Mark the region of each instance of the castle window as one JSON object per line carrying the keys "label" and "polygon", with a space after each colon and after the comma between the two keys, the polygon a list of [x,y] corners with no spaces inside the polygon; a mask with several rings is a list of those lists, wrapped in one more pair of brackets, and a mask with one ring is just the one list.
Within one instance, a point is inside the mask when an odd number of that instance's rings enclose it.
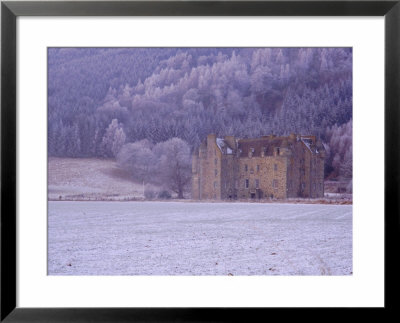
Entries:
{"label": "castle window", "polygon": [[218,159],[216,158],[215,157],[214,164],[217,165]]}
{"label": "castle window", "polygon": [[247,173],[248,169],[248,165],[246,163],[244,166],[244,169]]}
{"label": "castle window", "polygon": [[273,188],[276,189],[278,188],[278,180],[274,179],[272,185],[273,183]]}
{"label": "castle window", "polygon": [[260,170],[260,165],[256,165],[256,171],[259,172]]}
{"label": "castle window", "polygon": [[258,188],[259,188],[259,179],[255,179],[255,187]]}
{"label": "castle window", "polygon": [[274,171],[277,171],[278,169],[278,165],[276,164],[274,164]]}
{"label": "castle window", "polygon": [[303,181],[301,184],[301,189],[304,190],[305,188],[305,184]]}
{"label": "castle window", "polygon": [[214,188],[217,188],[217,182],[214,182]]}
{"label": "castle window", "polygon": [[316,184],[314,182],[313,187],[313,189],[316,190]]}
{"label": "castle window", "polygon": [[277,155],[280,155],[280,149],[278,146],[276,149]]}
{"label": "castle window", "polygon": [[263,147],[262,150],[264,156],[268,155],[267,154],[267,148],[265,147]]}
{"label": "castle window", "polygon": [[215,176],[219,175],[218,174],[218,170],[216,168],[215,170]]}
{"label": "castle window", "polygon": [[246,189],[249,188],[249,179],[246,179],[245,182],[245,187]]}

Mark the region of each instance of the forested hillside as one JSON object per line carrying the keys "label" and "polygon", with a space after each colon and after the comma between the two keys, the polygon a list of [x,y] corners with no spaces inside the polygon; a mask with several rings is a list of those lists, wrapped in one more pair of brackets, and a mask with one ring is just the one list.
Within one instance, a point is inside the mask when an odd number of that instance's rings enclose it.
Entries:
{"label": "forested hillside", "polygon": [[278,135],[293,133],[316,134],[324,143],[328,152],[326,176],[352,178],[352,54],[351,48],[49,48],[48,53],[48,150],[50,156],[69,157],[116,157],[123,147],[147,139],[146,145],[156,145],[178,137],[193,151],[210,132],[221,136],[255,137],[272,133]]}

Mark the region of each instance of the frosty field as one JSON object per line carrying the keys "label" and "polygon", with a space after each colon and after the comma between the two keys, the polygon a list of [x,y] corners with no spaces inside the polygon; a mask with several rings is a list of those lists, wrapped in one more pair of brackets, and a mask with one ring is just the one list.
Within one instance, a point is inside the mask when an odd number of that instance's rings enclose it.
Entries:
{"label": "frosty field", "polygon": [[64,199],[71,200],[122,200],[126,198],[133,198],[138,197],[143,198],[143,188],[141,184],[133,182],[128,174],[119,168],[114,159],[86,158],[66,158],[50,157],[48,160],[48,200],[55,200]]}
{"label": "frosty field", "polygon": [[204,203],[182,202],[104,202],[48,201],[48,275],[352,275],[352,205],[290,204],[264,203]]}

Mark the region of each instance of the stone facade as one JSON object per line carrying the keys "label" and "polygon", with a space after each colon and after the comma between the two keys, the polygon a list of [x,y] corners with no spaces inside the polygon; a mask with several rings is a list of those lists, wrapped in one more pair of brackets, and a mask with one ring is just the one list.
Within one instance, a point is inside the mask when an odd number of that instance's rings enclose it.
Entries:
{"label": "stone facade", "polygon": [[238,139],[232,136],[227,136],[218,139],[215,134],[210,134],[193,155],[192,164],[192,199],[244,199],[251,198],[255,199],[274,198],[283,199],[292,197],[319,198],[324,196],[324,166],[325,150],[321,142],[314,136],[304,136],[293,134],[286,137],[266,136],[250,139]]}

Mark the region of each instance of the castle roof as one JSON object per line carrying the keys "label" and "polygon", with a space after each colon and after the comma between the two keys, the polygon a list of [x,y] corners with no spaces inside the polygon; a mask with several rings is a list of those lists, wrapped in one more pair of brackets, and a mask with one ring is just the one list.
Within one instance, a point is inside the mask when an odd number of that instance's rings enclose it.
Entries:
{"label": "castle roof", "polygon": [[[293,134],[287,136],[274,136],[276,135],[263,136],[258,138],[240,139],[236,139],[232,136],[223,138],[216,137],[215,135],[209,135],[209,139],[214,140],[220,150],[224,154],[235,154],[239,151],[241,157],[247,157],[251,151],[253,157],[261,157],[263,151],[265,156],[273,156],[276,148],[285,148],[292,149],[292,148],[296,142],[300,142],[312,153],[318,153],[325,150],[322,144],[317,141],[316,140],[315,136],[304,136]],[[206,149],[206,140],[200,145],[200,149]]]}
{"label": "castle roof", "polygon": [[242,139],[238,141],[238,147],[241,151],[241,156],[247,156],[252,149],[252,156],[261,156],[263,150],[266,156],[273,155],[275,147],[288,147],[288,137],[262,136],[264,137],[249,139]]}

